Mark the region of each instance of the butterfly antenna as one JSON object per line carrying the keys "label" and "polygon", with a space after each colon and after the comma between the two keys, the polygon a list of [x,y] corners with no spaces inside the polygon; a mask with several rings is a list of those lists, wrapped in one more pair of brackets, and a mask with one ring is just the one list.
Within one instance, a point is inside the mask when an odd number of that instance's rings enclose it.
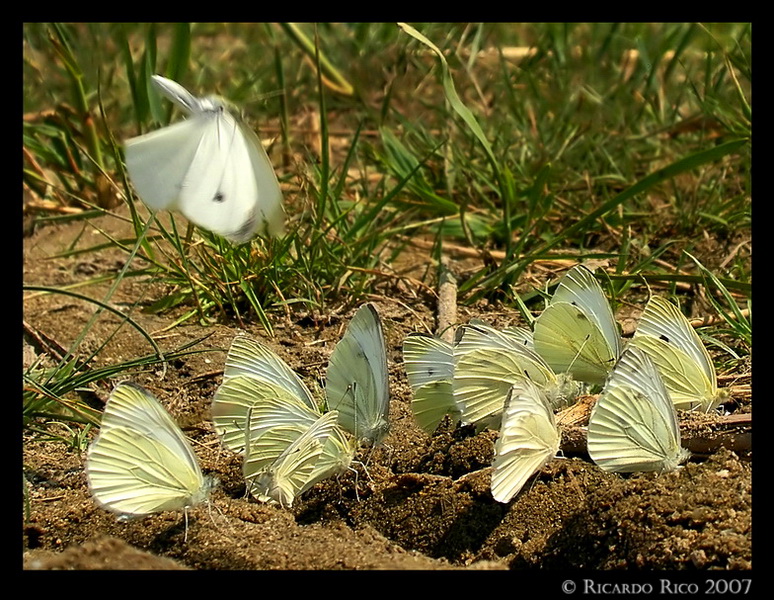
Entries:
{"label": "butterfly antenna", "polygon": [[570,373],[575,362],[579,357],[583,351],[584,348],[587,342],[589,341],[590,335],[587,334],[572,360],[568,366],[569,367],[565,370]]}
{"label": "butterfly antenna", "polygon": [[351,383],[345,390],[335,403],[335,405],[328,405],[328,411],[335,410],[339,410],[339,408],[343,402],[347,395],[351,390]]}
{"label": "butterfly antenna", "polygon": [[253,409],[253,406],[250,406],[247,411],[245,419],[245,427],[244,436],[245,440],[243,449],[243,453],[245,457],[245,461],[247,459],[251,445],[251,417]]}
{"label": "butterfly antenna", "polygon": [[360,429],[358,423],[358,415],[359,413],[357,403],[357,396],[356,392],[357,386],[357,381],[353,381],[348,385],[347,390],[351,395],[352,399],[353,415],[354,425],[354,429],[357,437],[360,437]]}

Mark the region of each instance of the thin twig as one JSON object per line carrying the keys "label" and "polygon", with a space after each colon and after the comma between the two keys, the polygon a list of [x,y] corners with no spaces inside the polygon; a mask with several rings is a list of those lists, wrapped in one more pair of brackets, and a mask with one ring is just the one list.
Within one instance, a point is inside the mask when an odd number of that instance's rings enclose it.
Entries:
{"label": "thin twig", "polygon": [[442,255],[439,267],[438,299],[437,308],[437,323],[436,331],[438,336],[449,343],[453,342],[455,334],[454,326],[456,322],[457,314],[457,285],[456,280],[450,268],[448,257]]}

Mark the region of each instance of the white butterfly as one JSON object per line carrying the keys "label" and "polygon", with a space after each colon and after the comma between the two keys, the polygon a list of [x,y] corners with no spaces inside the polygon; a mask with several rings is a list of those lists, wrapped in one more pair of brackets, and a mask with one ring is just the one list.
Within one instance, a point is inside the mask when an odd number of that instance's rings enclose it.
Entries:
{"label": "white butterfly", "polygon": [[578,265],[567,272],[560,282],[548,306],[535,321],[533,332],[534,348],[556,372],[570,372],[575,380],[602,385],[620,355],[622,345],[616,322],[609,304],[598,282],[586,267]]}
{"label": "white butterfly", "polygon": [[499,437],[495,444],[495,457],[493,463],[491,487],[493,497],[497,502],[507,503],[519,492],[530,477],[556,456],[559,449],[561,436],[555,422],[555,417],[547,399],[539,388],[529,380],[523,379],[513,385],[506,400]]}
{"label": "white butterfly", "polygon": [[214,425],[223,445],[233,452],[242,453],[251,439],[256,439],[267,430],[280,425],[292,425],[308,428],[322,415],[316,407],[311,407],[300,397],[290,392],[285,388],[270,380],[264,380],[254,376],[241,375],[225,379],[214,395],[211,411]]}
{"label": "white butterfly", "polygon": [[365,440],[375,445],[379,444],[389,431],[389,388],[385,341],[380,318],[373,304],[367,303],[360,308],[350,322],[346,332],[333,350],[327,370],[325,391],[329,409],[338,411],[340,424],[359,440]]}
{"label": "white butterfly", "polygon": [[237,336],[233,341],[226,360],[223,382],[216,392],[212,405],[213,422],[223,444],[232,451],[244,453],[243,471],[250,493],[264,501],[274,501],[289,507],[295,498],[317,482],[347,469],[354,455],[355,446],[337,423],[338,415],[334,410],[322,416],[311,393],[298,376],[269,348],[245,336]]}
{"label": "white butterfly", "polygon": [[444,340],[423,334],[415,333],[405,337],[403,344],[403,361],[408,380],[413,392],[413,397],[411,405],[416,421],[420,428],[429,433],[435,430],[446,415],[450,415],[455,422],[460,419],[460,412],[454,400],[453,391],[454,358],[453,346]]}
{"label": "white butterfly", "polygon": [[290,507],[295,499],[317,482],[346,470],[351,463],[353,448],[351,442],[337,423],[338,415],[334,410],[320,416],[311,426],[290,424],[278,425],[270,428],[253,440],[249,440],[243,471],[249,492],[261,501],[277,503],[284,507]]}
{"label": "white butterfly", "polygon": [[[277,418],[265,421],[267,427],[286,422],[282,418],[289,419],[291,423],[303,422],[310,426],[321,414],[312,394],[294,371],[268,347],[246,336],[236,336],[231,345],[225,363],[223,383],[215,393],[211,409],[213,422],[223,444],[233,452],[243,452],[248,413],[257,404],[261,406],[266,402],[283,401]],[[258,427],[262,421],[253,419],[252,427]],[[249,433],[254,438],[259,435],[261,429]]]}
{"label": "white butterfly", "polygon": [[689,456],[688,451],[682,448],[676,411],[655,365],[644,351],[630,344],[623,353],[592,410],[588,427],[588,452],[596,464],[606,471],[617,472],[655,471],[664,472],[673,470]]}
{"label": "white butterfly", "polygon": [[195,454],[180,429],[166,411],[150,393],[138,386],[123,382],[114,389],[104,409],[99,436],[92,442],[87,455],[86,472],[91,492],[98,504],[107,509],[127,517],[140,516],[163,511],[185,509],[206,500],[214,483],[211,479],[204,477]]}
{"label": "white butterfly", "polygon": [[454,350],[455,361],[453,386],[455,402],[461,411],[461,420],[468,424],[494,425],[499,422],[505,401],[513,384],[526,379],[538,386],[550,399],[551,404],[556,407],[564,406],[576,397],[580,387],[570,376],[556,373],[529,345],[529,332],[520,328],[500,331],[490,326],[479,324],[465,326]]}
{"label": "white butterfly", "polygon": [[673,402],[677,409],[711,411],[728,398],[728,393],[724,390],[718,390],[715,369],[711,358],[701,340],[686,318],[674,304],[661,297],[652,296],[645,308],[631,342],[646,352],[658,368]]}
{"label": "white butterfly", "polygon": [[281,234],[283,226],[282,194],[273,168],[260,141],[253,131],[232,116],[223,100],[216,97],[196,98],[178,83],[154,74],[152,81],[156,89],[191,116],[186,120],[127,141],[125,151],[126,164],[129,175],[140,197],[153,210],[165,209],[178,211],[195,224],[223,236],[236,243],[246,242],[260,231],[273,235]]}

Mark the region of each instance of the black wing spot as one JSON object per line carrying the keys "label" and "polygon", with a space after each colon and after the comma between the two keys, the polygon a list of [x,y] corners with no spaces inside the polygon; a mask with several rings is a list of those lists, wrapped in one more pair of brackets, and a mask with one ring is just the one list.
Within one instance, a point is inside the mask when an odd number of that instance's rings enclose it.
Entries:
{"label": "black wing spot", "polygon": [[221,191],[217,191],[215,195],[213,197],[213,201],[217,203],[221,203],[225,201],[225,196]]}
{"label": "black wing spot", "polygon": [[668,343],[670,343],[670,339],[666,335],[662,334],[660,336],[659,334],[659,339]]}

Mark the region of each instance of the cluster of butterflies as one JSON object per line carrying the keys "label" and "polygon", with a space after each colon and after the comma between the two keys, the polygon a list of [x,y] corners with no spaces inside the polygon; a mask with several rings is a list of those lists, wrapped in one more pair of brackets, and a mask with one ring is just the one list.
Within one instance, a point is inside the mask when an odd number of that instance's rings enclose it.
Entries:
{"label": "cluster of butterflies", "polygon": [[[454,345],[429,336],[411,335],[403,342],[404,364],[414,396],[412,406],[418,425],[431,433],[447,415],[457,422],[500,428],[493,465],[492,490],[494,499],[507,503],[533,474],[556,455],[561,440],[553,412],[571,403],[586,385],[603,386],[588,424],[588,452],[605,471],[670,471],[687,458],[681,446],[675,408],[710,411],[726,398],[717,388],[715,369],[704,345],[678,308],[663,298],[651,297],[632,340],[625,349],[605,294],[590,271],[581,265],[567,273],[531,331],[515,327],[501,331],[480,322],[463,326]],[[384,337],[376,309],[368,303],[359,309],[330,358],[325,388],[327,410],[323,413],[301,379],[267,347],[245,337],[236,337],[228,354],[223,381],[211,405],[214,424],[225,448],[243,455],[243,472],[250,495],[287,506],[314,483],[348,469],[360,440],[378,444],[388,432],[389,395]],[[176,82],[154,74],[151,80],[156,89],[189,115],[189,119],[127,141],[125,151],[127,171],[141,198],[153,210],[177,210],[195,224],[239,244],[259,233],[278,235],[283,231],[282,195],[273,168],[256,134],[230,113],[227,103],[217,97],[196,98]],[[212,487],[180,429],[152,395],[136,385],[119,384],[105,407],[100,433],[89,449],[86,470],[92,494],[100,505],[127,517],[192,506],[207,498]]]}
{"label": "cluster of butterflies", "polygon": [[[347,470],[360,443],[379,444],[388,432],[389,397],[387,363],[383,330],[375,306],[366,303],[357,311],[331,355],[326,375],[325,391],[327,412],[320,411],[314,397],[297,374],[268,347],[243,335],[233,341],[226,360],[223,382],[214,395],[211,410],[215,428],[224,447],[243,456],[243,472],[248,493],[262,501],[291,506],[295,498],[319,481]],[[118,384],[105,406],[100,431],[88,450],[86,469],[90,490],[99,505],[128,518],[168,510],[186,509],[207,499],[214,482],[203,475],[198,461],[185,436],[159,402],[148,391],[131,383]]]}
{"label": "cluster of butterflies", "polygon": [[446,416],[461,423],[498,428],[501,432],[496,443],[491,486],[494,499],[508,503],[534,474],[557,454],[561,438],[554,412],[572,403],[587,385],[603,388],[590,414],[587,443],[590,457],[603,469],[610,472],[671,471],[689,456],[681,445],[676,409],[711,411],[726,399],[726,392],[718,389],[713,363],[703,343],[680,310],[666,299],[653,295],[646,306],[632,340],[624,347],[614,316],[600,285],[588,268],[578,265],[565,274],[545,310],[536,318],[532,331],[517,327],[500,330],[476,321],[460,328],[454,345],[424,334],[412,334],[403,341],[403,356],[407,376],[413,391],[412,409],[419,426],[431,433]]}

